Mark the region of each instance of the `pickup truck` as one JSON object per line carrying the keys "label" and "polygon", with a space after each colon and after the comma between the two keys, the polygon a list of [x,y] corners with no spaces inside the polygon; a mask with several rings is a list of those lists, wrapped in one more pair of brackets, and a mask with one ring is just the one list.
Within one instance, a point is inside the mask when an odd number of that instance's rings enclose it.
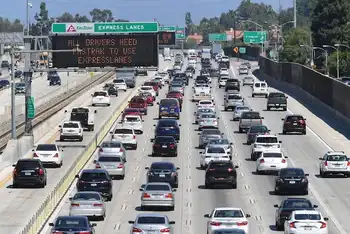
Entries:
{"label": "pickup truck", "polygon": [[262,124],[262,119],[264,119],[264,117],[261,117],[259,112],[255,111],[249,111],[247,112],[243,112],[240,119],[239,124],[239,132],[242,133],[245,131],[247,131],[251,126],[260,125]]}
{"label": "pickup truck", "polygon": [[272,109],[273,108],[279,109],[280,108],[284,110],[282,111],[286,111],[287,107],[287,98],[288,98],[284,93],[278,92],[271,92],[268,97],[267,100],[267,109],[268,111]]}

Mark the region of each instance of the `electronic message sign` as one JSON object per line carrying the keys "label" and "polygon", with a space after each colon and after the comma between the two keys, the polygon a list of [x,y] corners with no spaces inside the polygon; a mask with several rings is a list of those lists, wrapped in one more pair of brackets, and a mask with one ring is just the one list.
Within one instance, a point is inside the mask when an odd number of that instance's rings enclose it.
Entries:
{"label": "electronic message sign", "polygon": [[175,32],[170,32],[162,31],[158,33],[159,37],[159,45],[165,45],[163,46],[170,45],[175,45]]}

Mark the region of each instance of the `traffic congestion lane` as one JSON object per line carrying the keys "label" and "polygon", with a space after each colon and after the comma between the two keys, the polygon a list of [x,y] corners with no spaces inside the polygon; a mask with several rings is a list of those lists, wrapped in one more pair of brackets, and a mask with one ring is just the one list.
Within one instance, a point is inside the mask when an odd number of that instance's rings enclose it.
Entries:
{"label": "traffic congestion lane", "polygon": [[[48,169],[48,183],[45,189],[37,189],[33,188],[23,189],[13,189],[11,185],[12,181],[4,187],[0,189],[0,198],[8,202],[0,204],[0,211],[1,217],[6,217],[0,221],[0,233],[13,233],[21,228],[23,228],[26,223],[38,208],[54,187],[62,177],[65,174],[76,158],[83,150],[83,148],[75,147],[64,147],[64,159],[62,168],[52,169]],[[126,93],[121,92],[118,98],[112,98],[112,105],[109,107],[98,107],[95,120],[95,129],[98,129],[106,121],[113,111],[111,110],[116,110],[121,103],[133,90],[128,90]],[[83,142],[87,143],[92,138],[92,133],[86,132],[88,133],[84,133],[84,138]],[[146,78],[138,78],[138,83],[142,83]],[[16,219],[11,219],[11,217],[16,217]]]}

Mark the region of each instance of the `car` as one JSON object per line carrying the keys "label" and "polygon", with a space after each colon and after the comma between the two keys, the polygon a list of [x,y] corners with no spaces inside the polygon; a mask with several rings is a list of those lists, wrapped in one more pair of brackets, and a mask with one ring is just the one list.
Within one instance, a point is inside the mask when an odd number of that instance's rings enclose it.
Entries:
{"label": "car", "polygon": [[231,155],[231,154],[233,150],[233,146],[234,148],[232,141],[231,143],[228,139],[224,138],[220,138],[222,139],[215,139],[209,140],[208,145],[207,143],[207,147],[211,146],[216,147],[222,147],[226,150],[229,155]]}
{"label": "car", "polygon": [[242,63],[241,64],[241,65],[245,65],[246,66],[250,69],[251,69],[251,64],[248,62],[244,62]]}
{"label": "car", "polygon": [[147,175],[147,183],[156,182],[160,182],[169,183],[172,187],[173,188],[178,188],[178,182],[179,184],[178,177],[178,171],[180,168],[175,166],[172,162],[153,162],[150,167],[146,167],[145,169],[148,170]]}
{"label": "car", "polygon": [[13,188],[18,188],[24,186],[32,185],[34,186],[38,186],[41,188],[45,188],[45,187],[47,183],[47,172],[41,161],[38,159],[31,159],[27,158],[29,159],[19,159],[16,164],[11,165],[14,167],[12,175],[13,180],[12,185]]}
{"label": "car", "polygon": [[220,68],[219,74],[220,76],[225,75],[229,76],[229,69],[227,67],[224,67]]}
{"label": "car", "polygon": [[154,138],[156,139],[151,139],[151,142],[153,142],[152,149],[152,156],[158,156],[156,155],[164,156],[162,155],[177,157],[178,152],[178,148],[176,139],[172,136],[158,136]]}
{"label": "car", "polygon": [[149,92],[141,92],[137,95],[143,97],[146,101],[149,106],[153,106],[154,104],[154,99],[151,93]]}
{"label": "car", "polygon": [[125,159],[118,155],[113,155],[109,156],[99,156],[97,160],[94,160],[95,168],[97,169],[101,168],[106,170],[111,177],[112,179],[117,178],[122,179],[122,181],[125,177]]}
{"label": "car", "polygon": [[136,115],[126,115],[122,122],[122,126],[125,128],[132,128],[136,134],[143,134],[143,124],[144,120],[142,120],[140,116]]}
{"label": "car", "polygon": [[170,91],[172,92],[168,92],[166,96],[166,98],[176,98],[179,102],[180,106],[180,110],[181,112],[183,101],[183,96],[181,92],[177,91]]}
{"label": "car", "polygon": [[107,171],[104,169],[85,169],[80,173],[82,174],[74,176],[79,180],[77,180],[76,187],[78,192],[85,191],[93,191],[98,192],[105,198],[109,201],[111,201],[113,197],[113,183],[111,178]]}
{"label": "car", "polygon": [[[244,231],[243,234],[248,234],[249,230],[249,225],[247,217],[248,218],[252,217],[248,214],[244,214],[246,213],[240,208],[232,207],[219,207],[217,208],[216,208],[209,214],[204,215],[204,217],[209,219],[207,222],[207,233],[213,234],[212,233],[218,229],[222,229],[227,230],[227,229],[236,228]],[[223,233],[226,234],[226,232]]]}
{"label": "car", "polygon": [[150,92],[152,95],[154,101],[156,98],[156,93],[153,87],[154,86],[141,86],[138,91],[141,93],[142,92]]}
{"label": "car", "polygon": [[211,92],[209,93],[195,93],[192,95],[192,99],[191,101],[193,102],[206,101],[210,100],[214,101],[214,97]]}
{"label": "car", "polygon": [[26,90],[26,87],[25,83],[21,82],[16,82],[15,85],[15,95],[18,94],[25,94]]}
{"label": "car", "polygon": [[162,77],[162,78],[164,82],[164,84],[169,84],[170,79],[169,75],[167,71],[161,71],[156,74],[161,77]]}
{"label": "car", "polygon": [[322,158],[318,158],[320,159],[319,169],[320,173],[319,173],[322,178],[329,177],[327,176],[334,175],[338,175],[340,174],[344,176],[344,177],[348,177],[350,174],[350,160],[347,156],[343,151],[329,151]]}
{"label": "car", "polygon": [[243,65],[244,66],[241,65],[238,70],[239,70],[239,75],[244,74],[248,75],[249,73],[249,68],[247,66]]}
{"label": "car", "polygon": [[[50,76],[49,82],[49,86],[54,86],[56,85],[61,86],[61,79],[59,75],[58,74],[56,75]],[[20,76],[23,74],[19,74]]]}
{"label": "car", "polygon": [[304,195],[308,195],[308,189],[309,183],[307,177],[310,174],[305,174],[303,169],[301,168],[284,168],[279,171],[278,175],[275,179],[275,185],[274,192],[277,196],[285,192],[293,192],[297,193],[299,192]]}
{"label": "car", "polygon": [[270,130],[266,127],[268,126],[262,125],[252,125],[247,132],[247,140],[246,144],[248,145],[252,145],[251,144],[256,141],[255,140],[256,136],[261,135],[265,135],[270,133]]}
{"label": "car", "polygon": [[155,137],[160,136],[173,136],[178,142],[180,139],[180,128],[181,124],[177,124],[179,123],[174,119],[160,119],[157,124],[154,124],[155,128]]}
{"label": "car", "polygon": [[135,88],[136,84],[136,80],[134,76],[134,74],[133,74],[129,72],[129,73],[124,74],[120,74],[120,76],[118,73],[118,78],[123,79],[125,82],[127,86],[127,88]]}
{"label": "car", "polygon": [[305,198],[301,198],[291,197],[292,198],[287,198],[282,201],[280,205],[275,204],[274,207],[278,209],[276,210],[275,215],[275,228],[279,231],[283,231],[284,229],[284,222],[290,217],[291,213],[295,210],[313,210],[318,207],[317,205],[313,205],[310,200],[309,200]]}
{"label": "car", "polygon": [[209,84],[205,83],[198,83],[194,85],[193,89],[193,93],[196,94],[210,94],[211,92],[211,86]]}
{"label": "car", "polygon": [[78,121],[65,121],[61,124],[63,125],[59,125],[60,129],[60,141],[64,141],[67,139],[76,139],[79,141],[83,141],[83,128],[80,122]]}
{"label": "car", "polygon": [[111,96],[113,95],[118,96],[118,90],[114,85],[113,83],[106,83],[103,88],[104,91],[107,91],[108,95]]}
{"label": "car", "polygon": [[278,150],[272,149],[273,150],[269,150],[263,151],[260,155],[260,156],[256,161],[256,173],[259,174],[271,172],[278,173],[281,169],[286,168],[288,167],[288,163],[286,159],[289,158],[283,154],[278,148]]}
{"label": "car", "polygon": [[222,139],[223,137],[223,133],[218,129],[205,129],[200,133],[198,133],[199,137],[199,148],[206,148],[204,147],[208,144],[210,140],[215,139]]}
{"label": "car", "polygon": [[263,124],[262,120],[265,118],[261,116],[259,112],[250,110],[251,111],[246,111],[242,113],[240,118],[239,119],[239,133],[243,133],[245,131],[250,130],[248,129],[252,126],[258,125],[262,125]]}
{"label": "car", "polygon": [[140,112],[144,115],[147,115],[148,111],[148,105],[147,98],[143,97],[145,96],[140,96],[138,95],[133,97],[132,97],[130,101],[129,102],[129,108],[138,108]]}
{"label": "car", "polygon": [[243,106],[244,104],[244,98],[239,94],[228,94],[225,96],[224,103],[224,110],[227,111],[230,109],[233,110],[237,107],[235,106]]}
{"label": "car", "polygon": [[141,119],[143,115],[141,114],[143,113],[141,113],[139,108],[125,108],[122,113],[121,122],[119,123],[122,123],[122,120],[128,115],[136,115],[141,117]]}
{"label": "car", "polygon": [[215,110],[215,103],[211,100],[202,100],[198,102],[197,107],[198,108],[208,108],[213,110],[214,112]]}
{"label": "car", "polygon": [[162,89],[162,88],[165,84],[165,82],[163,78],[164,77],[158,76],[156,76],[150,81],[155,82],[157,83],[159,88]]}
{"label": "car", "polygon": [[174,210],[175,208],[175,196],[174,191],[175,193],[176,189],[173,189],[171,185],[169,183],[159,182],[149,182],[151,183],[147,183],[144,187],[140,188],[140,191],[142,191],[141,200],[141,210],[145,210],[150,207],[164,208],[168,208],[170,210]]}
{"label": "car", "polygon": [[269,111],[273,108],[277,109],[281,109],[284,111],[288,110],[287,109],[287,98],[288,98],[284,93],[280,92],[270,92],[267,99],[267,111]]}
{"label": "car", "polygon": [[216,115],[212,113],[202,113],[199,118],[199,125],[198,130],[206,129],[211,128],[216,128],[216,130],[219,126],[218,120],[219,118],[220,117],[216,117]]}
{"label": "car", "polygon": [[184,81],[184,83],[186,87],[189,83],[189,79],[186,74],[187,73],[176,73],[174,77],[174,81],[175,80],[178,78],[180,78],[179,81],[180,79],[183,83]]}
{"label": "car", "polygon": [[110,106],[111,104],[110,96],[109,95],[107,91],[97,91],[92,94],[91,93],[92,99],[92,106],[103,105]]}
{"label": "car", "polygon": [[254,77],[247,76],[243,78],[242,86],[243,85],[244,86],[249,85],[247,86],[252,86],[254,83]]}
{"label": "car", "polygon": [[328,217],[323,217],[321,213],[319,211],[313,210],[294,210],[288,219],[284,224],[284,226],[285,234],[302,234],[306,233],[319,234],[328,234],[328,225],[326,221],[328,221]]}
{"label": "car", "polygon": [[283,121],[282,134],[286,135],[287,134],[291,132],[297,132],[303,134],[301,135],[306,135],[306,120],[302,115],[298,115],[292,114],[294,115],[288,115],[284,118],[281,120]]}
{"label": "car", "polygon": [[111,156],[119,156],[124,160],[122,161],[126,162],[126,151],[121,141],[115,140],[111,140],[113,141],[104,141],[99,145],[96,147],[99,149],[98,152],[98,157]]}
{"label": "car", "polygon": [[33,152],[33,158],[39,159],[43,164],[55,165],[57,167],[61,167],[63,164],[63,150],[56,144],[39,144],[32,150]]}
{"label": "car", "polygon": [[153,213],[148,214],[142,213],[144,214],[138,214],[134,221],[128,221],[129,224],[132,224],[131,230],[130,234],[137,234],[144,233],[151,229],[152,230],[161,232],[159,233],[176,234],[174,233],[172,225],[176,224],[175,223],[175,221],[169,221],[169,219],[167,215],[163,214],[159,214]]}
{"label": "car", "polygon": [[114,78],[113,82],[115,86],[118,90],[124,90],[122,91],[126,92],[128,87],[126,82],[125,79],[119,78],[115,79]]}
{"label": "car", "polygon": [[10,61],[4,60],[1,62],[1,68],[10,68],[11,66],[9,62]]}
{"label": "car", "polygon": [[86,216],[58,216],[55,221],[54,223],[49,223],[49,227],[50,225],[52,227],[50,232],[51,234],[62,233],[66,233],[68,229],[69,230],[74,230],[75,233],[85,233],[96,234],[95,229],[96,224],[94,223],[90,223],[90,222]]}
{"label": "car", "polygon": [[236,121],[238,121],[241,117],[242,113],[245,112],[251,111],[251,107],[250,109],[249,107],[245,105],[240,105],[242,106],[236,106],[233,111],[233,119],[231,120]]}
{"label": "car", "polygon": [[148,71],[145,69],[141,68],[137,68],[135,71],[135,76],[141,76],[139,75],[147,76],[148,75]]}
{"label": "car", "polygon": [[220,62],[230,63],[228,62],[230,61],[229,57],[224,55],[223,57],[222,55]]}
{"label": "car", "polygon": [[256,135],[254,143],[251,149],[251,160],[254,161],[255,161],[260,157],[261,153],[267,150],[275,149],[281,151],[281,145],[282,141],[279,141],[276,135],[271,135]]}
{"label": "car", "polygon": [[207,145],[204,152],[199,152],[200,154],[200,168],[203,169],[207,168],[208,164],[213,161],[221,161],[223,162],[230,161],[230,157],[228,153],[224,147],[218,146],[213,146]]}
{"label": "car", "polygon": [[169,86],[169,90],[168,90],[169,92],[176,91],[181,92],[182,95],[184,95],[184,87],[182,83],[171,83]]}
{"label": "car", "polygon": [[104,200],[100,193],[91,191],[85,191],[83,192],[76,192],[73,197],[69,198],[70,202],[69,215],[72,216],[85,216],[89,217],[98,218],[101,220],[104,220],[106,215],[106,208]]}
{"label": "car", "polygon": [[198,124],[200,120],[201,115],[204,113],[208,113],[215,114],[215,111],[213,109],[209,108],[199,108],[195,113],[194,111],[195,120],[195,124]]}
{"label": "car", "polygon": [[230,77],[227,75],[221,75],[219,78],[219,88],[225,87],[227,82],[228,79],[229,81]]}
{"label": "car", "polygon": [[265,96],[267,98],[269,94],[269,88],[266,82],[264,81],[257,81],[256,83],[255,81],[252,87],[252,97],[259,96]]}
{"label": "car", "polygon": [[165,99],[161,99],[160,102],[156,103],[159,105],[158,118],[158,119],[162,119],[164,117],[175,117],[176,119],[180,119],[180,104],[177,98],[166,98]]}
{"label": "car", "polygon": [[114,129],[115,130],[110,132],[112,141],[120,141],[122,144],[122,146],[128,149],[131,149],[136,150],[137,148],[137,143],[136,134],[133,128],[129,127],[128,127],[119,126]]}
{"label": "car", "polygon": [[[92,131],[94,131],[95,121],[95,115],[97,112],[97,110],[92,110],[91,108],[87,107],[75,107],[71,109],[69,120],[72,121],[76,121],[80,122],[81,126],[82,126],[83,130]],[[65,113],[68,113],[67,109],[66,111],[65,109]]]}
{"label": "car", "polygon": [[[9,80],[3,79],[1,79],[0,82],[0,89],[9,88],[10,88],[11,84]],[[1,70],[0,72],[0,77],[1,75]]]}
{"label": "car", "polygon": [[230,91],[228,90],[233,90],[240,91],[240,82],[239,80],[234,78],[231,78],[227,80],[225,86],[225,92]]}
{"label": "car", "polygon": [[144,82],[143,86],[145,86],[152,87],[156,94],[157,97],[159,94],[159,88],[160,90],[158,83],[153,81],[146,81],[148,82]]}

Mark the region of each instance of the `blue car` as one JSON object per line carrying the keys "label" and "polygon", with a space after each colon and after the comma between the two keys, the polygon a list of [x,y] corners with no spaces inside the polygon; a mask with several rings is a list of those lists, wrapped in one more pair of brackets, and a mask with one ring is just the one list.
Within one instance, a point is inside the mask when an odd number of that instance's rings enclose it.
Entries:
{"label": "blue car", "polygon": [[155,137],[162,136],[173,136],[178,142],[180,139],[180,128],[181,124],[178,124],[176,120],[174,119],[160,119],[157,125],[153,125],[156,127],[155,130]]}
{"label": "blue car", "polygon": [[158,118],[161,119],[163,118],[161,117],[175,117],[176,119],[180,119],[180,112],[181,110],[180,105],[178,100],[174,98],[165,98],[167,99],[163,99],[158,103],[157,103],[159,106],[159,113]]}

